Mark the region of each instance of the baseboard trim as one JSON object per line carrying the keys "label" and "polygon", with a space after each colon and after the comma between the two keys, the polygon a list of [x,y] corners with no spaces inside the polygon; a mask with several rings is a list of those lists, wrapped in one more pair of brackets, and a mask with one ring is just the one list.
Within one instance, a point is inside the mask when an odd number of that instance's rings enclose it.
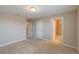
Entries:
{"label": "baseboard trim", "polygon": [[3,44],[0,45],[0,47],[6,46],[14,43],[19,42],[24,40],[26,39],[20,39],[22,40],[18,40],[10,42]]}
{"label": "baseboard trim", "polygon": [[78,48],[67,44],[63,44],[63,46],[69,47],[72,48],[76,49]]}

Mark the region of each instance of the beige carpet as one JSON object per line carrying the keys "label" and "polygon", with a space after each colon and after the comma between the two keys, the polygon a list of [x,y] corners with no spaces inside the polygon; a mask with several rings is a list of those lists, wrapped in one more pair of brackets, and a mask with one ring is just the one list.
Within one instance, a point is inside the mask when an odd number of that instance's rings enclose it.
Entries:
{"label": "beige carpet", "polygon": [[7,46],[1,47],[0,48],[0,54],[25,54],[23,53],[28,54],[77,54],[77,50],[75,49],[63,46],[57,46],[50,42],[51,41],[39,40],[23,40],[25,41],[18,42]]}

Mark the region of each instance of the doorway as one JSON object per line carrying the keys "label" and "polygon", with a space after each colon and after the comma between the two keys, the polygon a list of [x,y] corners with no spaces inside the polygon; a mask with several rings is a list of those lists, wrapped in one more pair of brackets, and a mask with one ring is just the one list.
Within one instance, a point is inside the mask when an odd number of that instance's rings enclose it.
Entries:
{"label": "doorway", "polygon": [[61,17],[58,17],[51,19],[52,23],[53,28],[52,26],[53,30],[52,32],[53,32],[52,40],[53,38],[53,43],[57,45],[62,45],[63,43],[63,18]]}
{"label": "doorway", "polygon": [[32,39],[32,21],[31,20],[27,20],[26,32],[27,37],[28,39]]}

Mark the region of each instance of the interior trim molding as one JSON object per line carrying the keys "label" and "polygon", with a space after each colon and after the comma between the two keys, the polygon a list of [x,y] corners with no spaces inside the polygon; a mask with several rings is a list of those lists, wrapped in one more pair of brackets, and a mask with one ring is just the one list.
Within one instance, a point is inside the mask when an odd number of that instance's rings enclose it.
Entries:
{"label": "interior trim molding", "polygon": [[10,42],[3,44],[0,45],[0,47],[6,46],[14,43],[19,42],[27,39],[20,39],[22,40],[18,40]]}
{"label": "interior trim molding", "polygon": [[62,45],[68,47],[72,48],[77,49],[77,47],[66,44],[64,44]]}

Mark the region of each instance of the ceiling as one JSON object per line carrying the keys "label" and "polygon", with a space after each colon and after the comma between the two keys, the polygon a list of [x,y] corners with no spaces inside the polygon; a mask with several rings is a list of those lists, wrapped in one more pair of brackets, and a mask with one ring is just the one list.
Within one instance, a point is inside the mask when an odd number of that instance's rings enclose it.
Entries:
{"label": "ceiling", "polygon": [[[29,5],[1,5],[0,7],[0,11],[5,11],[10,13],[14,13],[22,16],[28,17],[30,19],[36,18],[40,18],[54,15],[55,14],[63,13],[66,12],[76,10],[78,6],[74,5],[36,5],[39,9],[39,11],[33,12],[28,11],[27,8]],[[31,4],[31,6],[32,6],[32,5]],[[34,5],[33,4],[33,6],[34,6]]]}

